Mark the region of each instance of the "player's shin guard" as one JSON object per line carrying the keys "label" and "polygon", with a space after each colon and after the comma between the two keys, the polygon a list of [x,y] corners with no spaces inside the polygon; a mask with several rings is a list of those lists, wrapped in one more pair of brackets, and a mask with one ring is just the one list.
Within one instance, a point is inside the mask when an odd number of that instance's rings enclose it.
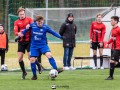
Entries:
{"label": "player's shin guard", "polygon": [[36,77],[36,62],[32,63],[31,64],[31,69],[34,77],[35,75]]}
{"label": "player's shin guard", "polygon": [[51,57],[50,59],[49,57],[49,62],[53,68],[57,70],[57,66],[55,61],[53,57]]}
{"label": "player's shin guard", "polygon": [[97,65],[97,56],[95,55],[93,55],[94,63],[96,67]]}
{"label": "player's shin guard", "polygon": [[23,73],[26,73],[24,65],[24,61],[23,60],[19,62],[19,64]]}
{"label": "player's shin guard", "polygon": [[110,76],[113,77],[114,71],[114,67],[115,69],[114,63],[110,63]]}
{"label": "player's shin guard", "polygon": [[100,67],[103,66],[103,56],[100,56]]}

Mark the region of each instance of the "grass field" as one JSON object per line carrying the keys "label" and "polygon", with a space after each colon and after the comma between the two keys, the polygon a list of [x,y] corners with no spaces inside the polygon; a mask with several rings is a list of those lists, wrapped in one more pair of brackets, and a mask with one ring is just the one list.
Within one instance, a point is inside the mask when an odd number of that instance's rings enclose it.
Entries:
{"label": "grass field", "polygon": [[82,70],[68,71],[64,71],[63,73],[59,74],[57,78],[54,80],[53,81],[47,77],[49,72],[50,71],[45,71],[41,74],[38,75],[38,80],[34,81],[31,81],[30,79],[32,75],[31,72],[28,72],[28,77],[27,75],[26,80],[21,80],[21,72],[0,72],[0,90],[52,90],[51,86],[54,85],[56,85],[56,90],[120,90],[120,69],[116,69],[115,72],[114,80],[110,81],[103,80],[108,76],[109,71],[108,69],[102,70],[93,70],[87,69],[89,70],[83,69]]}
{"label": "grass field", "polygon": [[[6,53],[6,58],[5,62],[8,66],[9,69],[12,69],[19,68],[19,66],[17,58],[17,43],[9,43],[9,50],[7,54]],[[58,66],[61,67],[63,66],[63,50],[62,43],[50,43],[48,44],[52,53],[52,54],[56,61]],[[91,55],[89,53],[90,50],[89,49],[89,44],[83,44],[79,43],[75,46],[77,47],[74,49],[73,57],[76,56],[87,56]],[[43,55],[42,58],[42,65],[45,67],[51,67],[47,58]],[[29,68],[30,64],[29,65],[29,61],[27,57],[27,54],[24,55],[24,60],[26,68]],[[84,61],[83,65],[84,64],[85,65],[89,65],[89,61]],[[76,66],[80,65],[80,64],[79,60],[78,63],[76,60],[75,64]]]}

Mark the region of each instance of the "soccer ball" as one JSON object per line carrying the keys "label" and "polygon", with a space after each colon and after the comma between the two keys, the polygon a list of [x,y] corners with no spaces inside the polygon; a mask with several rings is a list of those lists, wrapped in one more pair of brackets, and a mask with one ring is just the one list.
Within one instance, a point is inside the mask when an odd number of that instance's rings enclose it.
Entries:
{"label": "soccer ball", "polygon": [[58,75],[58,71],[54,69],[52,69],[51,71],[50,69],[49,75],[52,79],[56,78]]}
{"label": "soccer ball", "polygon": [[8,71],[8,68],[6,64],[3,64],[1,67],[1,71]]}

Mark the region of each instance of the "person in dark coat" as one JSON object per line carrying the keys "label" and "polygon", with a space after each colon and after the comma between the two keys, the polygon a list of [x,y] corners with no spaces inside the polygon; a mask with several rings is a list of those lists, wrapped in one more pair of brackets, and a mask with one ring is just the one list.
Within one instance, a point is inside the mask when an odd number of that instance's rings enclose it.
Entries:
{"label": "person in dark coat", "polygon": [[64,70],[71,70],[76,69],[71,66],[71,60],[73,53],[74,48],[76,45],[75,35],[77,30],[77,28],[74,22],[74,17],[72,13],[69,13],[66,19],[66,20],[61,26],[59,33],[63,38],[63,43],[64,53],[63,62]]}

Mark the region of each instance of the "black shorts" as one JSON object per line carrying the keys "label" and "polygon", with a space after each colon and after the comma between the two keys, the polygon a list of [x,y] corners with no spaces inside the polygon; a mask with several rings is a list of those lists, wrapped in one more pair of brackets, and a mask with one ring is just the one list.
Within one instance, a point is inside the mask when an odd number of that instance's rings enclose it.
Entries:
{"label": "black shorts", "polygon": [[112,55],[114,51],[115,50],[111,49],[111,57]]}
{"label": "black shorts", "polygon": [[113,53],[111,57],[111,60],[119,62],[120,52],[120,50],[113,50]]}
{"label": "black shorts", "polygon": [[97,50],[97,47],[99,50],[99,48],[104,48],[104,44],[104,42],[102,47],[100,47],[100,46],[99,42],[93,42],[91,43],[91,47],[93,50]]}
{"label": "black shorts", "polygon": [[26,49],[28,53],[30,50],[30,43],[28,42],[18,42],[18,52],[23,52],[24,54]]}

